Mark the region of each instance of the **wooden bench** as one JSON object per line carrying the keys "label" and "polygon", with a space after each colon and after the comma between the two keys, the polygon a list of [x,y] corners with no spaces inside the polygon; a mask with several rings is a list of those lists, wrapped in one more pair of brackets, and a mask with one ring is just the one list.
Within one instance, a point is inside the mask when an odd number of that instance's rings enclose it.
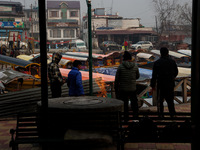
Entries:
{"label": "wooden bench", "polygon": [[25,114],[18,114],[17,117],[17,124],[16,129],[11,129],[10,132],[11,136],[11,140],[9,144],[10,147],[12,147],[12,150],[18,150],[18,144],[38,143],[39,143],[39,139],[38,124],[38,114],[36,113],[27,113]]}
{"label": "wooden bench", "polygon": [[122,126],[121,150],[125,149],[124,148],[125,143],[178,143],[191,143],[192,137],[192,128],[191,117],[191,113],[178,113],[177,112],[176,117],[171,118],[169,113],[164,113],[164,117],[159,117],[158,113],[148,112],[140,113],[135,117],[130,111],[129,114],[128,121],[124,121],[124,113],[121,114]]}
{"label": "wooden bench", "polygon": [[[48,133],[47,137],[43,138],[41,137],[40,126],[41,126],[40,121],[40,113],[28,113],[18,114],[17,119],[17,124],[16,129],[10,129],[11,136],[10,147],[12,147],[12,150],[18,150],[18,144],[30,144],[37,143],[43,146],[46,144],[46,149],[52,149],[52,145],[54,147],[56,142],[56,148],[63,148],[63,146],[68,147],[72,146],[73,148],[77,145],[89,146],[95,146],[101,142],[100,146],[106,146],[103,144],[112,144],[109,142],[113,142],[117,145],[117,149],[121,148],[119,144],[121,132],[119,112],[115,112],[83,113],[73,113],[74,118],[71,113],[64,113],[52,113],[48,114],[48,124],[51,125],[47,127]],[[64,118],[68,118],[66,122],[64,120],[63,124],[60,124],[59,120]],[[87,135],[92,136],[95,134],[95,138],[89,139],[88,140]],[[61,134],[53,134],[58,132],[64,132]],[[96,136],[98,140],[99,138],[99,142],[95,140]],[[84,135],[81,138],[80,135]],[[73,136],[70,135],[73,134]],[[57,123],[58,120],[58,125]]]}

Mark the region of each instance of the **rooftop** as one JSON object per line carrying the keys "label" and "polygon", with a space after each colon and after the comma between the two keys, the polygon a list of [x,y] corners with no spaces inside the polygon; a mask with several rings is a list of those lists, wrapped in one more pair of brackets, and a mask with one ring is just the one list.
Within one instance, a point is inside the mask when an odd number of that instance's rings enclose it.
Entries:
{"label": "rooftop", "polygon": [[23,5],[19,2],[15,2],[5,1],[0,1],[0,5]]}
{"label": "rooftop", "polygon": [[154,31],[149,29],[145,30],[142,28],[135,28],[137,29],[125,30],[118,29],[108,30],[100,30],[100,29],[95,31],[97,35],[112,34],[112,35],[117,34],[140,34],[138,33],[143,34],[141,33],[150,34],[155,34],[155,32]]}
{"label": "rooftop", "polygon": [[73,9],[80,9],[80,1],[68,1],[62,0],[64,1],[47,1],[47,8],[50,9],[60,9],[60,4],[64,3],[63,2],[67,3],[68,8]]}

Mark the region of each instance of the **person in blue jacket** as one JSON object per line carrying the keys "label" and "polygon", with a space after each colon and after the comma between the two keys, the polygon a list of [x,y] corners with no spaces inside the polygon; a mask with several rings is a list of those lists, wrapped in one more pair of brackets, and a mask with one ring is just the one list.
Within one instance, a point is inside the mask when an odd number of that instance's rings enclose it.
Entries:
{"label": "person in blue jacket", "polygon": [[80,71],[79,71],[81,68],[82,63],[79,60],[75,60],[73,63],[73,67],[71,71],[70,71],[68,75],[68,79],[67,84],[69,88],[69,96],[79,96],[84,95],[84,92],[82,82],[82,76]]}

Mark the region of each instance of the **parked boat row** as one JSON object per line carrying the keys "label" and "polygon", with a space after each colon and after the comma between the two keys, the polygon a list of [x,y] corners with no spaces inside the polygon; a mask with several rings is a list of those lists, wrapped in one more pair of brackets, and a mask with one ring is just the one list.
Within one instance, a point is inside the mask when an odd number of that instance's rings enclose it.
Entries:
{"label": "parked boat row", "polygon": [[[11,87],[19,89],[19,80],[17,79],[23,78],[23,88],[30,88],[40,86],[40,74],[41,70],[40,61],[40,54],[36,54],[32,55],[20,55],[16,58],[11,57],[2,55],[0,55],[0,64],[8,64],[13,68],[9,72],[17,71],[21,73],[27,74],[32,76],[34,78],[25,79],[20,76],[14,77],[12,82],[6,83],[5,80],[0,77],[1,85],[2,83],[5,85]],[[116,51],[118,52],[113,52],[106,55],[98,54],[92,54],[94,71],[93,76],[94,78],[99,77],[103,78],[105,81],[114,82],[114,78],[116,70],[119,64],[121,64],[123,59],[123,52]],[[133,60],[137,63],[140,69],[141,76],[140,80],[146,79],[151,76],[153,64],[153,62],[159,58],[160,54],[159,50],[151,50],[150,52],[136,51],[131,51],[133,56]],[[80,60],[83,65],[82,72],[83,76],[83,80],[89,79],[88,70],[88,57],[89,57],[88,53],[80,52],[67,52],[62,54],[63,56],[59,64],[61,68],[61,72],[63,76],[67,77],[67,75],[72,66],[73,60]],[[183,68],[179,68],[179,73],[184,75],[184,72],[190,72],[191,61],[191,54],[189,50],[180,50],[179,53],[175,52],[169,51],[169,55],[176,60],[178,66],[185,67]],[[47,63],[50,63],[52,60],[52,54],[48,52],[47,57]],[[182,54],[187,52],[187,55]],[[3,70],[1,70],[2,75]]]}

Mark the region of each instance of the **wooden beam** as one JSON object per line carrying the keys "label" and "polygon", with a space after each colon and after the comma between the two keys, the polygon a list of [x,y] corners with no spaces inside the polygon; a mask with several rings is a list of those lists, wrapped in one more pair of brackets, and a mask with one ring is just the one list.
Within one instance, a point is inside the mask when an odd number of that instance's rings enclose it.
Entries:
{"label": "wooden beam", "polygon": [[175,102],[176,101],[180,104],[184,103],[182,102],[176,97],[174,97]]}
{"label": "wooden beam", "polygon": [[151,87],[149,86],[145,88],[138,96],[139,97],[141,97],[148,92]]}
{"label": "wooden beam", "polygon": [[174,87],[174,92],[180,85],[181,87],[181,85],[183,82],[183,80],[182,80]]}
{"label": "wooden beam", "polygon": [[145,100],[142,101],[146,104],[146,105],[150,107],[151,106],[152,106],[150,103]]}

